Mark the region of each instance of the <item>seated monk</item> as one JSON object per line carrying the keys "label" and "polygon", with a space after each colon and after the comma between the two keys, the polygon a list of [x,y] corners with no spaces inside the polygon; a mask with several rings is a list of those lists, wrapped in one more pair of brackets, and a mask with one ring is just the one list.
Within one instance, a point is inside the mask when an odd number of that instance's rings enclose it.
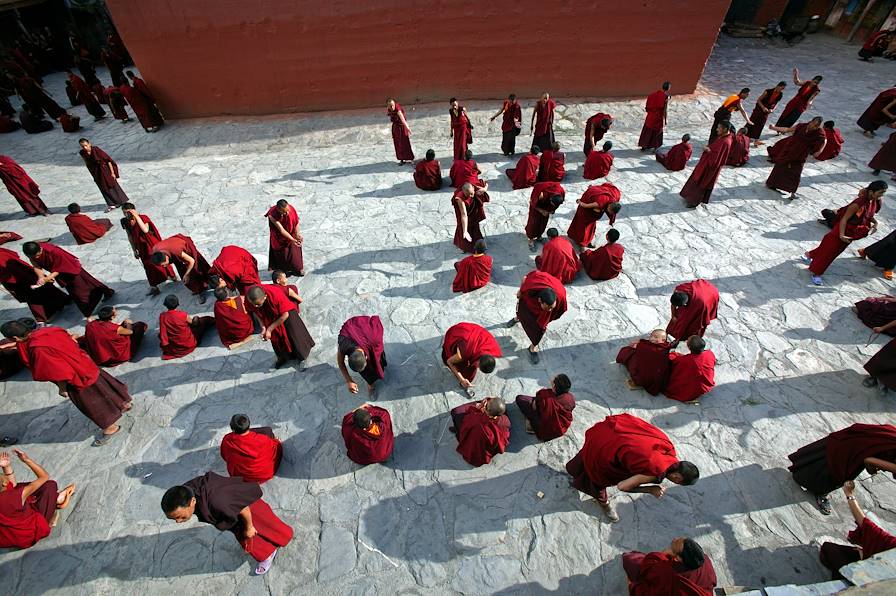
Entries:
{"label": "seated monk", "polygon": [[452,184],[456,189],[460,189],[465,183],[470,183],[476,186],[482,186],[482,182],[480,179],[480,171],[477,164],[473,159],[473,152],[469,149],[465,151],[464,159],[460,160],[455,160],[451,166],[449,174]]}
{"label": "seated monk", "polygon": [[734,137],[730,149],[725,165],[736,167],[744,166],[749,160],[749,152],[751,140],[747,132],[747,128],[741,128]]}
{"label": "seated monk", "polygon": [[630,375],[626,385],[631,389],[643,388],[652,395],[658,395],[665,389],[671,368],[670,351],[672,347],[668,340],[664,329],[654,329],[648,339],[640,339],[620,349],[615,362],[625,365]]}
{"label": "seated monk", "polygon": [[415,167],[415,171],[413,176],[416,186],[422,190],[432,191],[441,189],[442,185],[442,177],[439,163],[435,158],[435,150],[429,149],[426,153],[425,159],[418,162]]}
{"label": "seated monk", "polygon": [[0,134],[10,133],[21,129],[21,124],[6,115],[0,114]]}
{"label": "seated monk", "polygon": [[214,293],[216,300],[214,308],[215,325],[222,344],[229,349],[233,350],[250,341],[254,331],[254,322],[246,310],[244,298],[238,295],[231,297],[226,288],[215,288]]}
{"label": "seated monk", "polygon": [[578,274],[580,267],[580,262],[578,254],[572,244],[565,238],[559,236],[559,231],[555,228],[549,228],[547,232],[548,240],[543,247],[541,255],[536,257],[535,261],[536,269],[543,272],[551,274],[565,284],[572,282]]}
{"label": "seated monk", "polygon": [[696,541],[687,537],[679,537],[673,539],[669,547],[663,551],[644,553],[637,551],[625,552],[622,557],[622,565],[628,579],[630,596],[648,596],[662,594],[695,596],[699,595],[712,596],[717,582],[716,574],[711,560]]}
{"label": "seated monk", "polygon": [[668,397],[678,401],[689,403],[695,401],[708,392],[715,386],[714,375],[716,360],[714,352],[705,349],[705,339],[694,334],[686,340],[690,354],[684,355],[674,352],[670,352],[671,368],[667,385],[663,393]]}
{"label": "seated monk", "polygon": [[449,328],[444,337],[442,348],[442,360],[461,385],[471,397],[475,396],[472,385],[478,371],[488,374],[494,371],[496,363],[495,358],[503,355],[499,345],[492,334],[482,326],[473,323],[461,322]]}
{"label": "seated monk", "polygon": [[382,408],[366,403],[347,413],[343,418],[341,430],[349,459],[360,465],[385,462],[392,454],[394,443],[394,438],[391,419],[389,412]]}
{"label": "seated monk", "polygon": [[75,483],[58,492],[58,485],[39,464],[35,462],[23,451],[14,448],[14,453],[22,463],[30,469],[36,478],[30,482],[18,482],[15,475],[7,452],[0,452],[0,467],[3,473],[0,477],[0,548],[27,549],[49,535],[52,527],[56,526],[60,511],[68,506],[75,489]]}
{"label": "seated monk", "polygon": [[93,220],[89,216],[82,214],[80,206],[76,203],[72,203],[68,205],[69,215],[65,216],[65,221],[73,237],[78,245],[89,244],[101,237],[112,228],[112,222],[108,219],[101,219]]}
{"label": "seated monk", "polygon": [[37,134],[49,131],[53,129],[53,125],[50,121],[43,118],[43,112],[39,109],[31,106],[27,104],[23,104],[19,113],[19,120],[21,124],[21,128],[28,134]]}
{"label": "seated monk", "polygon": [[451,410],[452,426],[448,429],[458,437],[457,450],[470,465],[477,467],[489,463],[494,456],[505,451],[510,439],[510,421],[505,412],[506,408],[504,400],[498,397],[490,397],[480,401],[464,404]]}
{"label": "seated monk", "polygon": [[67,113],[63,113],[58,119],[59,122],[64,132],[69,133],[77,132],[81,129],[80,124],[80,117],[71,115]]}
{"label": "seated monk", "polygon": [[558,182],[562,181],[565,176],[565,156],[560,150],[560,144],[556,141],[551,144],[551,149],[543,152],[539,161],[538,178],[539,181],[549,181]]}
{"label": "seated monk", "polygon": [[823,123],[822,130],[826,138],[826,142],[823,149],[815,158],[818,161],[824,161],[832,159],[838,156],[842,149],[844,142],[842,135],[839,129],[835,127],[835,122],[830,120]]}
{"label": "seated monk", "polygon": [[607,280],[615,278],[621,273],[624,253],[624,247],[618,241],[620,234],[617,229],[611,228],[606,235],[607,244],[593,250],[587,249],[580,256],[582,268],[592,280]]}
{"label": "seated monk", "polygon": [[529,153],[524,155],[519,159],[516,168],[506,170],[507,177],[511,180],[513,189],[515,190],[534,186],[538,180],[539,154],[540,151],[537,145],[533,145]]}
{"label": "seated monk", "polygon": [[230,421],[231,432],[223,437],[220,448],[220,454],[226,465],[229,476],[242,478],[245,482],[255,482],[262,484],[271,479],[276,473],[282,458],[282,444],[275,436],[271,427],[262,427],[250,428],[250,419],[244,414],[235,414]]}
{"label": "seated monk", "polygon": [[290,301],[296,304],[296,311],[301,312],[300,306],[303,301],[298,292],[298,289],[296,285],[288,283],[288,277],[284,271],[280,270],[274,270],[271,275],[273,285],[279,287]]}
{"label": "seated monk", "polygon": [[526,433],[535,434],[541,441],[548,441],[562,436],[566,433],[572,422],[575,405],[575,396],[570,392],[571,382],[566,374],[558,374],[551,381],[551,387],[540,389],[534,397],[523,395],[516,396],[516,405],[526,419]]}
{"label": "seated monk", "polygon": [[176,295],[170,294],[162,301],[167,311],[159,315],[159,334],[162,353],[162,359],[166,360],[183,357],[193,352],[207,331],[216,324],[213,316],[200,316],[192,317],[182,310],[178,310],[179,300]]}
{"label": "seated monk", "polygon": [[655,155],[657,161],[670,171],[680,171],[685,168],[692,154],[692,147],[690,143],[690,134],[683,135],[681,143],[675,145],[666,152],[662,152],[658,151]]}
{"label": "seated monk", "polygon": [[352,317],[345,321],[337,336],[337,364],[350,392],[354,394],[359,392],[358,386],[348,371],[345,363],[348,359],[348,368],[358,373],[367,384],[368,394],[373,394],[376,382],[384,379],[387,363],[383,338],[385,333],[379,316],[370,316],[360,315]]}
{"label": "seated monk", "polygon": [[583,178],[590,180],[606,177],[611,170],[614,158],[613,154],[610,151],[614,144],[610,141],[606,141],[601,151],[591,151],[587,157],[583,167]]}
{"label": "seated monk", "polygon": [[114,322],[118,311],[112,306],[104,305],[98,311],[98,318],[87,323],[82,341],[84,349],[97,365],[111,367],[133,360],[136,356],[148,327],[146,323],[140,322],[132,322],[128,318],[120,323]]}
{"label": "seated monk", "polygon": [[453,264],[457,272],[452,284],[452,291],[456,293],[467,293],[485,286],[489,282],[493,262],[492,257],[486,254],[487,247],[484,239],[478,239],[474,245],[474,253]]}

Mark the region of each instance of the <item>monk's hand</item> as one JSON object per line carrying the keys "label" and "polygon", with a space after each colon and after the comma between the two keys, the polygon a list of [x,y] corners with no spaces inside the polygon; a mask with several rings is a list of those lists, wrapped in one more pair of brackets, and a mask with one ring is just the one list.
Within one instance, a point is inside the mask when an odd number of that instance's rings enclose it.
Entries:
{"label": "monk's hand", "polygon": [[356,394],[359,392],[359,388],[357,384],[354,382],[350,382],[348,383],[347,384],[348,389],[352,394]]}
{"label": "monk's hand", "polygon": [[854,481],[851,480],[844,483],[843,487],[843,491],[845,496],[849,497],[854,495],[855,485]]}
{"label": "monk's hand", "polygon": [[271,339],[270,338],[271,336],[271,332],[270,328],[267,327],[263,329],[262,335],[262,339],[266,341]]}
{"label": "monk's hand", "polygon": [[665,488],[658,485],[650,486],[649,490],[650,494],[659,499],[664,496],[665,492]]}
{"label": "monk's hand", "polygon": [[300,234],[296,234],[294,241],[296,245],[301,246],[302,246],[303,242],[303,236]]}
{"label": "monk's hand", "polygon": [[845,243],[849,243],[854,239],[852,238],[844,235],[840,235],[840,240]]}
{"label": "monk's hand", "polygon": [[472,383],[468,380],[462,377],[459,378],[459,383],[462,388],[466,389],[472,386]]}
{"label": "monk's hand", "polygon": [[0,452],[0,468],[7,468],[10,464],[9,452]]}
{"label": "monk's hand", "polygon": [[464,240],[470,242],[472,241],[471,234],[470,236],[469,232],[465,231],[463,235]]}
{"label": "monk's hand", "polygon": [[30,461],[30,459],[28,455],[23,451],[19,449],[12,449],[20,461],[25,462]]}
{"label": "monk's hand", "polygon": [[255,537],[257,534],[257,532],[253,525],[251,525],[246,527],[245,533],[245,537],[248,539]]}

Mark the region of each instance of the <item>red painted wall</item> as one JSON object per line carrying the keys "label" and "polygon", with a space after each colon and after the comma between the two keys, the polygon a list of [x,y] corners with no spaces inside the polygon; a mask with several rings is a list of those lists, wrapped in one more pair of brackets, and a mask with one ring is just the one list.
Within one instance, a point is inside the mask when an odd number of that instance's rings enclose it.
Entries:
{"label": "red painted wall", "polygon": [[304,0],[106,0],[116,26],[167,115],[186,117],[227,114],[258,114],[380,106],[392,95],[404,104],[435,100],[500,98],[513,91],[522,97],[534,97],[546,89],[554,96],[620,97],[647,94],[665,80],[673,81],[673,92],[689,93],[696,87],[730,0],[601,0],[589,2],[553,2],[542,0],[455,1],[331,0],[324,2]]}

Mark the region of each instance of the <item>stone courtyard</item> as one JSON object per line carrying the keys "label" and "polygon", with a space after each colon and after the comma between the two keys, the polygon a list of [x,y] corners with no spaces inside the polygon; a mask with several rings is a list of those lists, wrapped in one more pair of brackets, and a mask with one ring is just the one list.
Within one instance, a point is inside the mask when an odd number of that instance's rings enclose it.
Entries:
{"label": "stone courtyard", "polygon": [[[876,94],[894,83],[892,61],[857,62],[855,46],[818,33],[795,47],[720,37],[695,95],[672,97],[666,146],[687,132],[694,136],[695,155],[685,172],[669,173],[635,146],[643,120],[643,98],[611,102],[560,97],[556,133],[567,155],[566,202],[551,224],[565,231],[586,182],[581,178],[583,121],[598,109],[612,113],[616,162],[608,179],[621,188],[624,206],[617,223],[626,252],[623,275],[603,284],[580,278],[569,287],[569,312],[548,329],[539,366],[529,365],[523,331],[500,326],[512,315],[518,282],[534,265],[523,233],[530,190],[512,191],[503,171],[515,162],[500,154],[500,121],[488,121],[501,102],[467,102],[476,136],[472,148],[491,190],[484,229],[495,264],[491,285],[468,295],[452,295],[454,218],[448,190],[425,194],[415,188],[409,166],[395,163],[385,108],[276,117],[174,121],[155,135],[109,118],[95,124],[80,106],[84,135],[119,161],[123,189],[166,235],[188,233],[210,262],[224,245],[239,244],[267,265],[267,207],[286,197],[301,213],[308,276],[299,279],[303,318],[317,344],[304,372],[292,366],[274,371],[271,347],[258,340],[230,353],[213,336],[187,358],[163,363],[154,331],[147,337],[140,360],[110,371],[129,385],[136,406],[122,421],[127,434],[104,448],[90,447],[95,428],[47,383],[34,383],[26,371],[0,385],[0,434],[10,435],[62,485],[76,481],[79,490],[52,535],[27,551],[0,553],[0,574],[7,594],[624,594],[626,580],[618,557],[627,550],[660,550],[679,534],[697,538],[714,562],[722,587],[820,583],[830,577],[817,560],[817,539],[843,537],[853,522],[841,494],[831,495],[835,514],[825,518],[789,476],[786,455],[798,447],[853,422],[892,423],[893,397],[861,386],[862,365],[888,338],[873,339],[849,308],[862,298],[892,291],[877,269],[848,251],[828,270],[823,287],[814,287],[797,256],[817,243],[827,229],[816,222],[820,209],[845,205],[873,178],[866,164],[884,138],[866,139],[853,123]],[[808,114],[835,120],[846,138],[843,153],[833,161],[806,164],[799,198],[792,203],[763,186],[770,169],[763,146],[742,169],[725,168],[709,205],[689,211],[677,194],[699,156],[720,98],[749,85],[748,112],[761,90],[787,79],[785,101],[793,95],[792,66],[805,78],[823,73],[822,91]],[[158,505],[164,489],[210,470],[226,473],[217,450],[232,413],[246,412],[256,425],[271,425],[284,443],[285,459],[276,478],[264,485],[265,499],[297,532],[265,577],[258,577],[232,536],[194,521],[179,526],[165,519]],[[76,246],[63,221],[65,206],[74,200],[98,218],[105,206],[78,154],[77,138],[58,129],[39,135],[11,134],[0,137],[0,152],[13,156],[37,182],[54,216],[27,220],[5,193],[0,228],[31,238],[49,237],[81,258],[88,270],[113,287],[121,314],[157,327],[162,298],[147,298],[144,273],[119,225],[92,245]],[[568,435],[543,445],[523,431],[523,416],[511,405],[511,447],[490,464],[474,470],[456,453],[447,410],[468,400],[439,359],[444,330],[462,320],[492,328],[505,353],[494,374],[476,378],[479,396],[532,394],[558,372],[569,374],[579,404]],[[585,430],[609,414],[631,412],[664,429],[703,475],[694,487],[671,487],[663,499],[621,493],[615,501],[622,521],[609,525],[594,502],[570,488],[563,466],[581,447]],[[617,349],[667,322],[673,286],[702,276],[722,292],[718,318],[706,335],[718,359],[717,387],[695,407],[625,388],[626,372],[613,362]],[[389,368],[376,402],[392,413],[396,433],[395,454],[386,464],[360,468],[346,459],[338,423],[366,397],[349,394],[335,365],[336,335],[345,318],[378,313],[384,322]],[[446,103],[415,106],[404,100],[416,155],[433,146],[446,176],[452,159]],[[896,521],[896,484],[890,477],[861,475],[858,499],[891,529]],[[190,314],[211,312],[178,284],[170,287]],[[71,306],[52,323],[80,333],[84,322]],[[886,198],[877,239],[893,228],[892,192]],[[4,294],[3,321],[29,314]],[[45,79],[57,101],[65,98],[61,74]]]}

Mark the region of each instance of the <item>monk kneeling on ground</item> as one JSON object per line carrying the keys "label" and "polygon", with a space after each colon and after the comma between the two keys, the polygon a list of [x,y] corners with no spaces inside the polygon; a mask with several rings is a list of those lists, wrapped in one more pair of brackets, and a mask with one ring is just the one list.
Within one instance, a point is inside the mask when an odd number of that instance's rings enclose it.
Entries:
{"label": "monk kneeling on ground", "polygon": [[162,359],[166,360],[183,357],[193,352],[209,329],[215,326],[215,318],[210,316],[198,316],[192,317],[182,310],[178,310],[179,300],[176,295],[170,294],[164,299],[163,303],[167,311],[159,315],[159,329],[160,345],[162,352]]}
{"label": "monk kneeling on ground", "polygon": [[687,537],[678,537],[673,539],[669,547],[663,551],[644,553],[637,551],[626,552],[622,556],[622,565],[628,579],[630,596],[645,596],[657,594],[696,595],[711,596],[718,580],[711,560],[696,541]]}
{"label": "monk kneeling on ground", "polygon": [[504,400],[498,397],[489,397],[477,402],[471,402],[457,407],[451,410],[453,426],[448,429],[458,437],[457,450],[470,465],[477,467],[489,463],[494,456],[505,451],[510,439],[510,421],[506,413],[506,406]]}
{"label": "monk kneeling on ground", "polygon": [[363,465],[385,462],[391,455],[394,445],[394,436],[390,414],[386,409],[369,404],[363,404],[357,408],[347,413],[342,420],[342,434],[349,459],[358,464]]}
{"label": "monk kneeling on ground", "polygon": [[715,385],[714,374],[716,359],[713,351],[705,349],[706,343],[704,339],[696,335],[692,335],[686,342],[690,353],[685,355],[674,352],[670,352],[671,367],[668,382],[663,393],[669,398],[686,403],[694,403],[703,395],[709,392]]}
{"label": "monk kneeling on ground", "polygon": [[136,356],[148,327],[146,323],[140,322],[133,322],[127,319],[119,323],[115,322],[117,311],[114,307],[106,305],[101,307],[98,312],[98,318],[87,323],[84,336],[79,343],[83,343],[85,350],[98,365],[111,367],[133,360]]}
{"label": "monk kneeling on ground", "polygon": [[669,353],[673,346],[668,342],[665,330],[657,329],[652,331],[648,339],[641,339],[621,348],[616,358],[616,362],[625,365],[630,375],[626,385],[631,389],[643,388],[652,395],[657,395],[663,392],[668,381],[671,364]]}
{"label": "monk kneeling on ground", "polygon": [[231,432],[223,437],[220,449],[220,454],[226,465],[229,476],[242,478],[245,482],[256,482],[261,484],[271,479],[276,473],[282,458],[282,444],[275,436],[273,430],[269,427],[250,428],[250,419],[244,414],[235,414],[230,421]]}
{"label": "monk kneeling on ground", "polygon": [[516,405],[526,418],[526,432],[534,434],[542,441],[548,441],[564,435],[572,423],[575,404],[575,396],[570,392],[571,382],[567,375],[559,374],[551,380],[551,388],[541,388],[534,397],[519,394],[516,399]]}

